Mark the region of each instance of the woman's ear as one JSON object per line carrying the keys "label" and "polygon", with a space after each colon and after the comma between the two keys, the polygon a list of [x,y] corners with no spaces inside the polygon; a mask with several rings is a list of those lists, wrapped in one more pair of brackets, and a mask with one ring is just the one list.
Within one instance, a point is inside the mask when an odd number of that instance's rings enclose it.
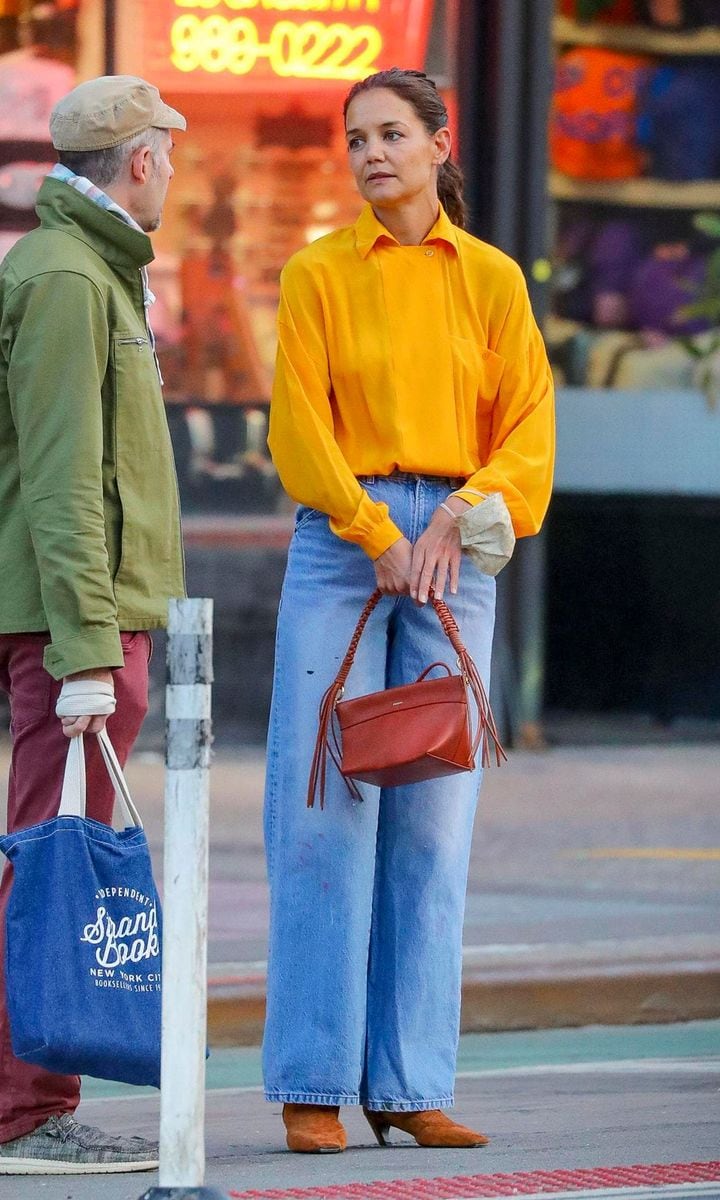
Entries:
{"label": "woman's ear", "polygon": [[436,157],[435,162],[437,166],[442,165],[450,156],[452,148],[452,137],[449,128],[444,127],[436,131],[433,137]]}

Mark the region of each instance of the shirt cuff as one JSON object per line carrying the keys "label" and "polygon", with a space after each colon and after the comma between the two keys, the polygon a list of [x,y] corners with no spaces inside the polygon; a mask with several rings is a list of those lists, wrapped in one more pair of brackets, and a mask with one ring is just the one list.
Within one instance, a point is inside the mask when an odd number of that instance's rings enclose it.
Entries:
{"label": "shirt cuff", "polygon": [[488,494],[483,503],[467,509],[456,518],[456,524],[460,534],[463,551],[482,573],[492,576],[497,575],[513,554],[515,543],[515,535],[507,506],[501,493],[495,492]]}
{"label": "shirt cuff", "polygon": [[396,542],[402,539],[404,534],[389,518],[360,544],[370,558],[374,561],[378,558]]}
{"label": "shirt cuff", "polygon": [[352,542],[358,545],[373,561],[380,557],[393,544],[404,536],[402,532],[389,517],[380,522],[361,531],[350,529],[338,529],[331,519],[330,526],[333,532],[343,540]]}
{"label": "shirt cuff", "polygon": [[330,529],[341,539],[352,542],[360,546],[373,561],[379,557],[393,544],[405,536],[390,517],[388,505],[384,502],[374,502],[364,490],[351,524],[343,526],[335,520],[330,518]]}
{"label": "shirt cuff", "polygon": [[51,676],[58,680],[68,675],[87,670],[107,668],[118,668],[124,666],[124,658],[119,631],[115,629],[94,629],[48,645],[44,652],[44,666]]}

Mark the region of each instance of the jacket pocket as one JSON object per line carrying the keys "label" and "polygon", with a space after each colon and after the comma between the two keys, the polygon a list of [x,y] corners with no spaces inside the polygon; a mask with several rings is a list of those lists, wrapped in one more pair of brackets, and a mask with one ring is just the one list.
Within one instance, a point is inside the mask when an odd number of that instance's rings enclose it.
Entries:
{"label": "jacket pocket", "polygon": [[121,548],[115,586],[126,588],[125,606],[135,604],[134,612],[141,613],[165,590],[166,567],[179,552],[179,511],[173,454],[153,350],[148,337],[137,333],[121,331],[114,335],[112,349],[115,397],[115,453],[116,479],[122,513]]}

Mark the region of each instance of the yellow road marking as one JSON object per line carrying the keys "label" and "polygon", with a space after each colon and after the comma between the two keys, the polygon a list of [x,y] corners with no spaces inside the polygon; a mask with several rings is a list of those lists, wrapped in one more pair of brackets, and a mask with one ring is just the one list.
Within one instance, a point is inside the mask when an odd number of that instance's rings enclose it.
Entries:
{"label": "yellow road marking", "polygon": [[720,848],[657,848],[636,847],[632,848],[600,848],[566,852],[574,857],[593,858],[650,859],[700,861],[720,861]]}

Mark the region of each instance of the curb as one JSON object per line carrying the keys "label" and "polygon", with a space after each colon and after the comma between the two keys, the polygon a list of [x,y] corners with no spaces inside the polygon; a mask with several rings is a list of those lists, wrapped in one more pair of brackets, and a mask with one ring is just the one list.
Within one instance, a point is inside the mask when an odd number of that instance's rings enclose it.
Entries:
{"label": "curb", "polygon": [[[539,1029],[593,1025],[658,1024],[720,1018],[720,938],[704,935],[686,935],[679,937],[513,947],[470,948],[464,951],[461,1029],[463,1033]],[[211,966],[208,984],[208,1041],[215,1046],[254,1046],[261,1042],[265,1011],[265,963]]]}

